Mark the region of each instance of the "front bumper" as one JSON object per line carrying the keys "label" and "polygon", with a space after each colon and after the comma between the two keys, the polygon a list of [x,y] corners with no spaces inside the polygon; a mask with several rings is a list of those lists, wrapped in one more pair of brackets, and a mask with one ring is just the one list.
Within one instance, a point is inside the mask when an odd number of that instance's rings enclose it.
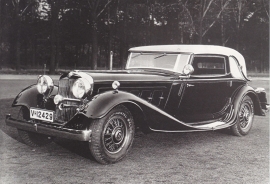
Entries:
{"label": "front bumper", "polygon": [[270,108],[270,105],[268,104],[264,105],[266,106],[266,112],[269,112]]}
{"label": "front bumper", "polygon": [[78,130],[70,129],[62,127],[57,126],[38,123],[31,121],[20,120],[12,118],[11,115],[8,114],[6,117],[6,125],[18,128],[19,129],[20,129],[32,132],[43,134],[50,136],[64,138],[72,140],[83,141],[91,141],[91,137],[92,131],[90,130]]}

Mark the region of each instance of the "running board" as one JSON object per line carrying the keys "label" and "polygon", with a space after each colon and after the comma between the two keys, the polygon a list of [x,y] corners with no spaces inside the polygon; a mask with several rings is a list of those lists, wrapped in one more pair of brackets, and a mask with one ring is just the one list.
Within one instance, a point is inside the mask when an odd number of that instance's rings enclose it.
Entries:
{"label": "running board", "polygon": [[203,129],[215,130],[217,128],[215,127],[221,126],[226,124],[226,123],[221,121],[217,121],[209,124],[205,124],[203,125],[194,126],[194,128]]}

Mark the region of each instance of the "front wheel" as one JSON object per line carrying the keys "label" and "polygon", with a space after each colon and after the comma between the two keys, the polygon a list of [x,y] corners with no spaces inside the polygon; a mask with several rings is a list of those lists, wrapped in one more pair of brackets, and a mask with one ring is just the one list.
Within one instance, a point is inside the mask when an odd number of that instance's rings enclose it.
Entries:
{"label": "front wheel", "polygon": [[237,116],[236,122],[231,128],[232,133],[237,136],[243,136],[248,134],[251,129],[253,124],[254,112],[254,107],[252,99],[248,96],[245,96],[242,100],[240,106]]}
{"label": "front wheel", "polygon": [[29,132],[24,130],[18,129],[18,133],[23,142],[28,145],[32,147],[37,147],[45,145],[51,143],[53,140],[53,138],[45,135],[32,132]]}
{"label": "front wheel", "polygon": [[92,138],[89,144],[89,148],[93,156],[99,163],[104,164],[114,163],[119,161],[124,158],[130,149],[132,145],[134,137],[134,121],[132,116],[130,112],[126,107],[122,105],[118,105],[109,112],[106,116],[91,123],[90,128],[92,131]]}

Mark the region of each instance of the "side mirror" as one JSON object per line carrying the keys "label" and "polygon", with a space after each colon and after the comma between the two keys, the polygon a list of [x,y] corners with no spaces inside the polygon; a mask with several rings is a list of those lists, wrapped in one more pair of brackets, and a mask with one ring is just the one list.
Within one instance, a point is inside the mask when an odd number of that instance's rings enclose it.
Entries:
{"label": "side mirror", "polygon": [[191,75],[194,71],[194,69],[192,65],[190,64],[188,64],[184,66],[183,73],[184,74],[188,76]]}

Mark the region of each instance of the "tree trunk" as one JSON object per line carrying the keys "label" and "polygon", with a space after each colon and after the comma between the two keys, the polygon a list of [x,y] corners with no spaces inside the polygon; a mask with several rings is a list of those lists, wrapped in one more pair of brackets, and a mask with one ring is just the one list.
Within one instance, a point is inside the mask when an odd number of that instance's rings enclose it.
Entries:
{"label": "tree trunk", "polygon": [[240,31],[241,21],[242,7],[243,5],[241,1],[236,2],[238,3],[238,7],[236,8],[238,8],[236,26],[236,50],[238,50],[239,52],[240,46]]}
{"label": "tree trunk", "polygon": [[55,64],[56,58],[55,60],[56,56],[56,48],[55,41],[56,37],[54,29],[54,24],[53,22],[51,33],[51,53],[50,60],[49,73],[51,74],[55,74]]}
{"label": "tree trunk", "polygon": [[32,66],[36,66],[37,65],[36,62],[36,43],[35,36],[32,36],[31,46],[32,50],[31,48],[32,52],[32,60],[31,64]]}
{"label": "tree trunk", "polygon": [[29,65],[29,61],[28,60],[29,56],[28,49],[28,42],[29,44],[28,40],[25,40],[23,45],[24,49],[24,58],[23,59],[24,63],[23,63],[25,67],[28,67]]}
{"label": "tree trunk", "polygon": [[59,23],[57,23],[56,26],[56,36],[57,34],[56,39],[56,59],[55,64],[56,62],[55,70],[57,70],[60,63],[61,57],[60,59],[61,55],[60,57],[61,49],[61,47],[59,33]]}
{"label": "tree trunk", "polygon": [[20,54],[20,46],[21,48],[20,39],[21,32],[20,27],[21,27],[20,25],[20,21],[18,21],[18,25],[16,26],[18,26],[17,33],[16,48],[16,70],[19,70],[20,68],[21,63],[20,59],[21,61]]}
{"label": "tree trunk", "polygon": [[120,40],[120,65],[121,69],[124,69],[125,67],[126,62],[127,58],[127,33],[126,28],[127,30],[126,26],[127,28],[126,18],[125,16],[124,21],[122,27],[124,29],[120,30],[123,31],[122,34],[123,35]]}
{"label": "tree trunk", "polygon": [[199,28],[198,35],[199,33],[198,37],[199,35],[198,40],[198,44],[202,44],[203,30],[203,0],[201,0],[200,2],[200,6],[199,17],[200,15],[199,22]]}
{"label": "tree trunk", "polygon": [[260,44],[260,72],[264,72],[264,59],[263,54],[264,56],[263,52],[264,54],[263,49],[263,43],[262,39],[263,41],[262,35],[262,31],[260,34],[261,41]]}
{"label": "tree trunk", "polygon": [[51,53],[50,60],[49,73],[51,74],[55,74],[56,61],[56,57],[57,41],[57,30],[58,16],[59,10],[58,3],[60,2],[56,1],[52,1],[51,5],[52,17],[51,33],[51,37],[50,41],[51,45]]}
{"label": "tree trunk", "polygon": [[106,52],[107,58],[107,63],[106,66],[107,64],[107,69],[110,69],[110,53],[112,50],[112,32],[111,28],[112,30],[112,25],[108,25],[109,27],[108,43],[108,52]]}
{"label": "tree trunk", "polygon": [[17,3],[15,4],[16,18],[15,24],[14,26],[16,30],[16,42],[15,46],[16,50],[16,70],[19,70],[20,68],[20,61],[21,63],[20,58],[21,60],[20,55],[20,49],[21,45],[20,41],[21,33],[21,20],[19,7],[19,3]]}
{"label": "tree trunk", "polygon": [[98,37],[97,28],[97,22],[95,21],[93,21],[92,28],[93,28],[92,33],[92,64],[91,62],[92,66],[91,64],[93,70],[96,70],[97,69],[97,65],[98,49],[98,40],[97,35]]}
{"label": "tree trunk", "polygon": [[126,62],[127,58],[127,48],[128,50],[127,45],[127,18],[128,14],[127,11],[128,1],[125,0],[124,3],[125,3],[124,6],[124,18],[121,31],[123,31],[123,35],[120,40],[121,41],[120,50],[120,59],[121,69],[124,69],[125,67]]}
{"label": "tree trunk", "polygon": [[[31,55],[31,63],[32,67],[35,67],[37,65],[36,62],[36,38],[34,29],[32,29],[31,32],[31,38],[30,36],[31,40],[30,41],[31,53],[32,57]],[[32,11],[31,16],[32,14],[31,21],[32,27],[34,24],[35,18],[34,14],[35,16],[35,12],[36,10],[34,6],[32,6],[32,10],[30,11]],[[34,1],[35,0],[31,1],[34,2]]]}
{"label": "tree trunk", "polygon": [[[224,47],[225,45],[225,34],[224,25],[224,21],[223,12],[221,12],[220,19],[221,24],[220,22],[221,26],[221,42]],[[221,0],[221,8],[224,4],[223,0]]]}

